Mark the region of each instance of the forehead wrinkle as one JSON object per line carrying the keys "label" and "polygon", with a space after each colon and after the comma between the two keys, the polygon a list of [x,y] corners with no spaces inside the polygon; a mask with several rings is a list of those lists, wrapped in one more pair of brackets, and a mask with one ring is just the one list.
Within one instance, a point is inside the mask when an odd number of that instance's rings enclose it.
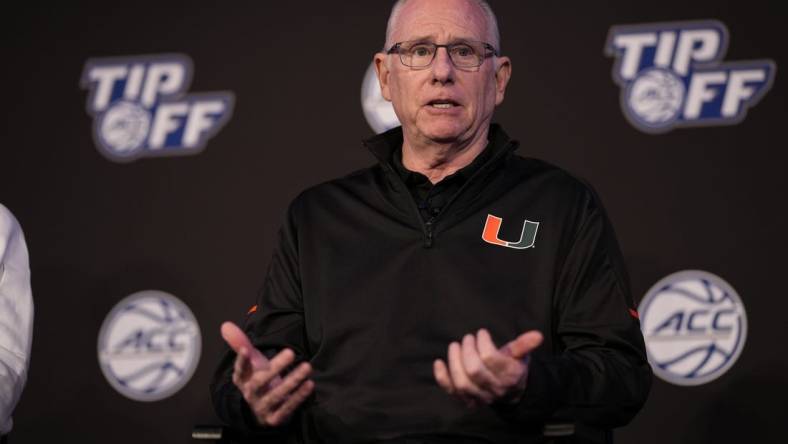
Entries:
{"label": "forehead wrinkle", "polygon": [[[488,40],[490,31],[486,16],[481,8],[473,2],[465,2],[462,8],[424,12],[424,6],[419,5],[414,1],[406,3],[398,15],[392,35],[392,41],[409,41],[417,38],[397,37],[404,34],[416,32],[425,28],[438,28],[433,32],[427,32],[428,36],[436,38],[438,34],[446,32],[446,28],[455,28],[466,32],[469,36],[459,36],[454,38],[463,38],[467,40]],[[453,35],[450,31],[449,36]]]}
{"label": "forehead wrinkle", "polygon": [[445,42],[438,42],[434,34],[428,34],[409,38],[403,41],[412,42],[426,42],[438,44],[452,44],[457,43],[477,41],[477,38],[473,37],[467,37],[461,36],[453,37],[450,33]]}
{"label": "forehead wrinkle", "polygon": [[[477,40],[486,40],[477,34],[480,34],[469,27],[454,25],[463,32],[458,34],[457,30],[447,32],[444,28],[443,24],[437,22],[420,24],[418,22],[408,26],[410,28],[415,28],[419,34],[415,36],[411,36],[412,33],[407,33],[402,30],[394,33],[394,36],[402,35],[402,38],[394,38],[395,41],[410,41],[415,40],[430,39],[434,42],[438,43],[437,41],[443,34],[448,42],[460,40],[472,41]],[[425,28],[438,28],[433,32],[427,32],[421,31]]]}

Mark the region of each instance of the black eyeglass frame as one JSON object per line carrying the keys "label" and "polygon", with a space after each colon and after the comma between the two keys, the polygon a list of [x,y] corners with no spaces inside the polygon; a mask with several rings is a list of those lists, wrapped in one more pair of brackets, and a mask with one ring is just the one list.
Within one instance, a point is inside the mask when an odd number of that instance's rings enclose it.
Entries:
{"label": "black eyeglass frame", "polygon": [[[415,40],[409,41],[398,42],[391,46],[386,52],[388,55],[396,53],[400,56],[399,58],[402,64],[410,68],[419,69],[424,69],[430,66],[433,62],[437,54],[439,48],[445,48],[450,59],[455,66],[462,69],[467,68],[477,68],[481,66],[488,57],[499,56],[498,50],[489,43],[481,41],[464,41],[442,45],[429,42]],[[480,43],[486,51],[479,59],[479,64],[472,66],[458,66],[451,56],[450,48],[460,45],[472,43]],[[418,66],[408,65],[403,58],[403,53],[399,51],[403,45],[408,43],[429,45],[435,48],[430,61],[426,65]]]}

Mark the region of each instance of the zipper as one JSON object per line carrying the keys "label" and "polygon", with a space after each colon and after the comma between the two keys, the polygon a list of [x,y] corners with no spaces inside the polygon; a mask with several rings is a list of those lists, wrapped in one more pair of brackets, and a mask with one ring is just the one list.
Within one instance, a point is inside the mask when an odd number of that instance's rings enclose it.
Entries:
{"label": "zipper", "polygon": [[469,178],[447,202],[441,209],[439,213],[431,217],[426,222],[422,219],[420,211],[407,186],[402,180],[398,173],[388,163],[380,162],[386,171],[395,177],[394,181],[403,189],[417,218],[421,225],[424,238],[423,248],[430,249],[434,243],[434,227],[437,220],[468,186],[471,182],[491,165],[499,158],[507,154],[515,141],[510,140],[505,147],[493,156]]}
{"label": "zipper", "polygon": [[425,239],[424,248],[431,248],[433,243],[433,226],[435,221],[435,217],[431,217],[429,220],[424,223],[425,229]]}
{"label": "zipper", "polygon": [[432,217],[426,222],[422,219],[420,211],[407,186],[402,180],[398,173],[389,165],[386,163],[381,163],[384,168],[390,175],[394,176],[396,184],[403,189],[421,226],[424,238],[424,248],[431,248],[433,244],[433,228],[436,217]]}
{"label": "zipper", "polygon": [[500,151],[496,153],[483,165],[468,178],[461,186],[454,195],[450,197],[446,203],[436,215],[430,218],[430,221],[434,223],[446,210],[462,193],[474,180],[476,178],[486,170],[490,168],[490,165],[495,164],[498,159],[510,152],[511,146],[515,143],[511,139]]}

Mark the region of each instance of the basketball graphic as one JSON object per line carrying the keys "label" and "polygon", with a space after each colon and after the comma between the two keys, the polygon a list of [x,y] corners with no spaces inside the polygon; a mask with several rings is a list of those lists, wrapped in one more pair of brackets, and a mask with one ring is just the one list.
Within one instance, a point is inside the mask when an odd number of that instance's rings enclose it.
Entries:
{"label": "basketball graphic", "polygon": [[124,101],[119,101],[106,111],[99,121],[98,133],[105,147],[112,150],[112,154],[123,157],[134,155],[144,144],[148,136],[151,120],[149,112],[137,104]]}
{"label": "basketball graphic", "polygon": [[103,323],[99,336],[98,349],[99,361],[103,374],[114,388],[126,397],[140,401],[157,401],[170,396],[179,390],[188,382],[196,368],[200,356],[201,338],[198,324],[188,307],[175,297],[167,293],[155,290],[148,290],[132,294],[121,301],[113,308]]}
{"label": "basketball graphic", "polygon": [[381,133],[400,125],[400,123],[394,111],[393,105],[382,96],[374,65],[372,63],[367,70],[364,77],[361,90],[361,99],[363,112],[366,119],[371,128],[377,133]]}
{"label": "basketball graphic", "polygon": [[685,87],[681,79],[671,72],[664,69],[654,68],[645,71],[638,76],[626,91],[627,97],[626,101],[635,118],[648,126],[657,128],[669,125],[679,117],[685,93]]}
{"label": "basketball graphic", "polygon": [[719,277],[704,271],[691,270],[672,274],[656,283],[647,293],[640,305],[641,325],[647,348],[648,357],[656,375],[665,381],[680,385],[700,385],[718,378],[732,367],[742,350],[746,339],[747,323],[745,309],[738,295],[730,285]]}

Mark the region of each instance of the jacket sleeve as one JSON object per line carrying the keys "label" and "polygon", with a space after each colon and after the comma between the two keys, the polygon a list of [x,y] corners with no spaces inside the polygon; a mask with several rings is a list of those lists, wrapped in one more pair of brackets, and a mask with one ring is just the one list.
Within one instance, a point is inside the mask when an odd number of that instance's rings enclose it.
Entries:
{"label": "jacket sleeve", "polygon": [[506,413],[521,421],[544,421],[555,417],[598,428],[611,428],[627,424],[644,404],[650,389],[652,373],[646,358],[645,347],[624,264],[613,230],[596,194],[588,187],[581,202],[576,233],[569,246],[558,275],[553,300],[553,350],[541,350],[533,355],[530,363],[526,391],[519,405]]}
{"label": "jacket sleeve", "polygon": [[10,432],[12,425],[11,415],[26,382],[33,330],[33,307],[27,249],[22,231],[16,220],[4,206],[0,205],[0,435]]}
{"label": "jacket sleeve", "polygon": [[[306,351],[304,335],[304,318],[299,275],[298,240],[295,219],[295,203],[290,206],[286,219],[278,233],[277,240],[265,279],[256,301],[246,318],[243,329],[249,337],[251,341],[262,353],[270,358],[283,348],[290,348],[295,352],[296,358],[292,368],[306,358]],[[211,386],[212,400],[217,414],[225,423],[242,432],[266,433],[276,435],[285,434],[288,430],[288,425],[268,429],[260,427],[240,392],[232,381],[233,366],[236,354],[228,348],[215,373]]]}

